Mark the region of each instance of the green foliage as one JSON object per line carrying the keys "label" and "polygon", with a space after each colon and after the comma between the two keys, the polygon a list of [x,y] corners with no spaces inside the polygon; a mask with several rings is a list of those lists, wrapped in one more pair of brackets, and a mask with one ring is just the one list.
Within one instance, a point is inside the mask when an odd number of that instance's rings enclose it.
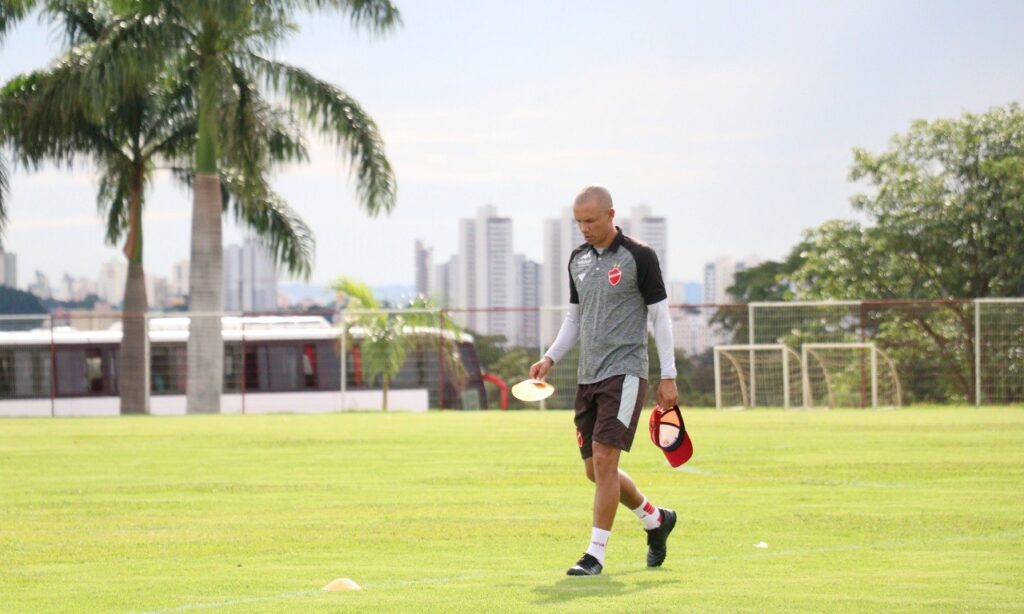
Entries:
{"label": "green foliage", "polygon": [[[779,261],[768,260],[756,266],[736,273],[733,285],[726,290],[738,303],[742,303],[793,300],[796,296],[798,289],[795,275],[805,262],[807,243],[801,242],[791,249],[785,260]],[[747,310],[728,307],[719,307],[712,316],[711,323],[730,332],[737,343],[747,343],[749,322]]]}
{"label": "green foliage", "polygon": [[907,133],[893,136],[888,150],[877,155],[856,148],[850,179],[867,182],[874,190],[852,197],[853,207],[868,218],[868,225],[837,219],[807,233],[806,260],[796,275],[806,298],[933,299],[1024,296],[1024,252],[1020,248],[1020,237],[1024,236],[1024,111],[1013,104],[978,115],[967,113],[957,119],[915,122]]}
{"label": "green foliage", "polygon": [[493,367],[503,358],[506,353],[507,338],[503,335],[487,335],[470,330],[468,331],[473,337],[477,355],[481,368],[485,372],[493,372]]}
{"label": "green foliage", "polygon": [[[397,187],[376,124],[354,99],[334,85],[268,55],[281,42],[298,31],[291,15],[300,10],[332,11],[348,16],[354,26],[383,33],[401,24],[397,8],[388,0],[363,0],[304,2],[281,0],[253,3],[242,0],[219,0],[215,2],[148,1],[116,3],[116,31],[101,41],[97,53],[100,58],[116,55],[124,46],[132,47],[132,63],[119,64],[98,62],[96,68],[107,76],[95,95],[100,99],[114,95],[141,74],[157,74],[172,66],[196,95],[198,125],[203,128],[198,145],[197,171],[212,172],[225,163],[248,177],[264,177],[276,163],[305,159],[302,127],[333,140],[351,161],[361,202],[372,216],[393,209]],[[268,138],[251,127],[275,122],[288,127],[286,140]]]}
{"label": "green foliage", "polygon": [[358,311],[345,319],[346,331],[352,344],[358,344],[361,352],[363,369],[371,379],[378,377],[382,379],[384,394],[384,410],[387,410],[387,392],[391,381],[398,373],[405,361],[408,346],[404,333],[405,320],[400,314],[382,312],[376,313],[359,313],[358,310],[375,310],[381,308],[369,287],[363,283],[348,277],[339,277],[329,285],[335,292],[348,298],[348,304],[344,307]]}
{"label": "green foliage", "polygon": [[30,293],[7,286],[0,286],[0,314],[14,315],[27,314],[45,314],[49,312],[44,306],[38,297]]}
{"label": "green foliage", "polygon": [[[2,155],[0,155],[0,237],[6,226],[6,195],[9,188],[8,172],[7,168],[6,161]],[[0,142],[2,142],[2,137],[0,137]]]}
{"label": "green foliage", "polygon": [[[511,348],[507,351],[503,352],[500,358],[495,362],[489,365],[485,372],[491,373],[501,378],[509,388],[527,377],[531,365],[537,360],[536,351],[523,348]],[[536,403],[525,403],[517,399],[509,393],[509,409],[517,409],[536,408]]]}

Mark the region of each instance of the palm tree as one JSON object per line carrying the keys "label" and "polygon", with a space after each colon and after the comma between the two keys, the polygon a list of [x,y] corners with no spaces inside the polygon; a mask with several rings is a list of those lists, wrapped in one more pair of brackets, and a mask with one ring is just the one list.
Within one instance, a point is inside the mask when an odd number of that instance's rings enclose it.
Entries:
{"label": "palm tree", "polygon": [[[380,377],[382,386],[382,411],[388,411],[388,394],[391,380],[397,375],[405,361],[408,343],[405,334],[405,318],[400,314],[378,311],[378,313],[360,313],[353,318],[353,323],[363,334],[359,345],[363,369],[371,378]],[[331,283],[331,289],[347,298],[349,307],[358,310],[380,310],[380,306],[369,287],[363,283],[347,277],[340,277]],[[352,328],[346,327],[350,335]]]}
{"label": "palm tree", "polygon": [[[119,378],[122,414],[148,412],[148,379],[145,316],[147,309],[143,263],[142,216],[146,186],[158,161],[170,164],[181,181],[191,182],[194,175],[191,165],[197,138],[197,114],[193,92],[180,73],[166,71],[148,80],[135,80],[102,103],[84,96],[99,60],[112,69],[132,61],[129,47],[96,60],[98,43],[108,36],[113,22],[101,2],[75,3],[50,8],[64,20],[70,49],[49,69],[13,78],[0,93],[0,143],[7,143],[26,166],[36,166],[45,159],[69,165],[79,156],[92,160],[101,171],[98,205],[107,220],[107,242],[114,243],[125,237],[124,252],[130,264],[123,308],[123,331]],[[225,187],[222,207],[233,209],[237,218],[250,227],[272,247],[276,259],[294,274],[307,277],[312,267],[312,233],[267,185],[263,176],[252,175],[229,159],[222,174]],[[255,104],[240,104],[237,108],[245,134],[232,135],[235,142],[261,141],[269,143],[267,158],[274,163],[305,160],[306,152],[295,127],[286,123],[282,114]]]}
{"label": "palm tree", "polygon": [[[221,202],[225,184],[221,166],[232,165],[246,177],[265,177],[275,144],[246,128],[251,117],[240,109],[262,110],[272,108],[265,101],[268,94],[281,102],[287,117],[300,119],[307,127],[334,140],[353,164],[360,202],[370,215],[390,211],[395,204],[396,184],[380,135],[371,117],[347,93],[298,67],[278,61],[267,54],[296,28],[290,16],[300,10],[335,11],[349,17],[352,24],[382,33],[400,24],[399,12],[389,0],[217,0],[197,1],[147,0],[119,3],[118,25],[98,46],[95,77],[96,89],[112,97],[144,71],[157,72],[169,66],[185,66],[197,109],[197,136],[195,149],[190,288],[191,319],[188,346],[188,412],[219,412],[222,383],[223,349],[219,316],[198,316],[220,312],[223,306]],[[115,55],[123,46],[132,49],[133,65],[118,66],[105,61],[104,54]],[[255,195],[270,193],[265,179],[235,182]]]}
{"label": "palm tree", "polygon": [[0,236],[2,236],[2,232],[5,226],[6,218],[6,211],[5,198],[8,187],[7,169],[5,160],[1,154],[0,156]]}

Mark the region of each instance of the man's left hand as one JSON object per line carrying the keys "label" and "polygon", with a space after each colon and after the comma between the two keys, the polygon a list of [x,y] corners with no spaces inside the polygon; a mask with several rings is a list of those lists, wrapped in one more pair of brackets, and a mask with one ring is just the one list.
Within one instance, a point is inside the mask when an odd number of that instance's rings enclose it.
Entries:
{"label": "man's left hand", "polygon": [[657,392],[658,403],[661,408],[669,408],[678,404],[678,392],[675,379],[661,379]]}

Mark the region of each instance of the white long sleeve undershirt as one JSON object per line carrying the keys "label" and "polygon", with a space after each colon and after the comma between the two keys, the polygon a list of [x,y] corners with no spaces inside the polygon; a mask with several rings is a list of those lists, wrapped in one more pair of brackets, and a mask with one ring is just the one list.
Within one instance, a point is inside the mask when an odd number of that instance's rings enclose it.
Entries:
{"label": "white long sleeve undershirt", "polygon": [[569,350],[575,345],[579,338],[580,330],[578,319],[579,304],[569,304],[565,319],[562,324],[554,341],[545,353],[545,356],[549,358],[555,363],[562,359]]}
{"label": "white long sleeve undershirt", "polygon": [[675,379],[677,375],[675,360],[674,343],[673,334],[667,299],[648,306],[649,312],[648,316],[652,326],[661,369],[661,379]]}

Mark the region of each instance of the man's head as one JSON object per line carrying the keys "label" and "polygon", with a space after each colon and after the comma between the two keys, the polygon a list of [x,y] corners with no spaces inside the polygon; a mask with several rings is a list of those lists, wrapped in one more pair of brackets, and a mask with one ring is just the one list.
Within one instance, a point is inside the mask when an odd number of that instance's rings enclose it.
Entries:
{"label": "man's head", "polygon": [[590,186],[581,191],[575,200],[573,210],[575,219],[585,240],[589,244],[599,248],[608,247],[614,239],[616,232],[613,221],[614,217],[614,210],[611,196],[606,188],[598,186]]}

